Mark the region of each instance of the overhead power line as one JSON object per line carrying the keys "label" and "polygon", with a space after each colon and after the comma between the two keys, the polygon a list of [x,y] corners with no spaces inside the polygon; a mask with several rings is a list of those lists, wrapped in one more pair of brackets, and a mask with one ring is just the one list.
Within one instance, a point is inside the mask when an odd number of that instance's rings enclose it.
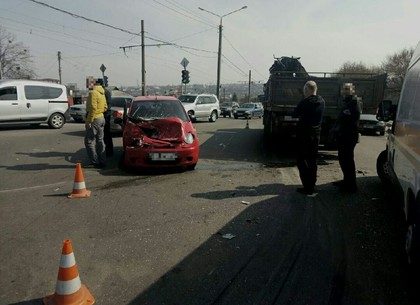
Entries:
{"label": "overhead power line", "polygon": [[98,21],[79,15],[72,13],[68,11],[63,10],[50,5],[36,0],[27,0],[35,3],[49,8],[55,10],[69,15],[76,18],[80,18],[85,20],[88,21],[96,23],[107,27],[117,30],[133,35],[137,35],[137,36],[141,35],[139,33],[135,33],[121,28],[111,25]]}

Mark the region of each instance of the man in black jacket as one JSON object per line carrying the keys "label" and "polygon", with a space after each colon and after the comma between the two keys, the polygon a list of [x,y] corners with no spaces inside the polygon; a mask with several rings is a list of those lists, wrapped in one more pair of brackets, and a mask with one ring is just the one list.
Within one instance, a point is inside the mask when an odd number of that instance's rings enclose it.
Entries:
{"label": "man in black jacket", "polygon": [[354,157],[354,149],[358,141],[359,136],[358,129],[359,119],[360,121],[361,108],[356,95],[355,94],[355,86],[351,83],[346,83],[343,85],[344,105],[337,119],[336,125],[334,129],[334,133],[337,141],[338,151],[338,157],[340,166],[343,173],[343,180],[339,181],[333,182],[334,185],[340,187],[340,190],[344,192],[357,192],[356,175],[356,171]]}
{"label": "man in black jacket", "polygon": [[293,116],[299,118],[297,129],[297,165],[303,188],[298,188],[297,191],[304,194],[309,195],[313,194],[317,178],[317,164],[318,148],[320,140],[321,126],[325,106],[325,102],[323,98],[317,94],[317,84],[313,81],[309,81],[305,83],[303,90],[304,98],[297,106],[294,112]]}
{"label": "man in black jacket", "polygon": [[111,92],[107,89],[104,86],[106,100],[107,104],[107,110],[104,114],[105,121],[104,132],[104,140],[106,156],[109,157],[113,156],[114,152],[113,151],[113,142],[112,135],[110,129],[110,125],[112,117],[111,116]]}

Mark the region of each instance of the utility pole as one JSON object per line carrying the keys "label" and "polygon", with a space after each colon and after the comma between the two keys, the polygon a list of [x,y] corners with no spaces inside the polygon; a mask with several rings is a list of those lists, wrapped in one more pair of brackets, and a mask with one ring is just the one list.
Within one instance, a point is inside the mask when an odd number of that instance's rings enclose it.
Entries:
{"label": "utility pole", "polygon": [[248,91],[248,104],[251,100],[250,99],[250,95],[251,89],[250,91],[251,85],[251,70],[249,70],[249,76]]}
{"label": "utility pole", "polygon": [[223,15],[220,15],[202,8],[200,7],[197,8],[201,10],[211,14],[220,18],[219,31],[219,38],[218,53],[217,74],[216,95],[219,100],[220,98],[220,93],[219,95],[220,85],[221,66],[222,48],[222,19],[227,16],[234,13],[247,8],[247,6],[244,6],[239,9],[235,10]]}
{"label": "utility pole", "polygon": [[62,52],[58,51],[58,58],[59,74],[59,84],[62,84],[61,69],[61,53]]}
{"label": "utility pole", "polygon": [[146,89],[145,70],[145,54],[144,35],[144,20],[141,20],[141,46],[142,54],[141,58],[142,68],[141,75],[142,73],[142,95],[145,96],[146,96]]}

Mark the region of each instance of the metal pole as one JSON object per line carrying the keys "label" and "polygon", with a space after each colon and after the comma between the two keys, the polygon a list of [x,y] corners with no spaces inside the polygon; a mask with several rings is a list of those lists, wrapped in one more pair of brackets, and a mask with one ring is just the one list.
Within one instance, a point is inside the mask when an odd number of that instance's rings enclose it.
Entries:
{"label": "metal pole", "polygon": [[61,69],[61,53],[62,52],[58,51],[58,57],[59,73],[59,83],[62,84]]}
{"label": "metal pole", "polygon": [[197,8],[201,10],[211,14],[220,18],[219,33],[219,40],[218,55],[217,74],[216,94],[218,99],[220,98],[220,93],[219,95],[220,88],[220,84],[221,64],[221,60],[222,40],[222,18],[226,16],[230,15],[236,12],[247,8],[247,6],[244,6],[236,10],[230,12],[224,15],[219,15],[207,10],[200,7]]}
{"label": "metal pole", "polygon": [[142,54],[141,58],[142,62],[142,96],[146,96],[146,89],[145,70],[145,54],[144,35],[144,20],[141,20],[141,46]]}
{"label": "metal pole", "polygon": [[250,95],[251,81],[251,70],[249,70],[249,77],[248,92],[248,104],[250,101]]}
{"label": "metal pole", "polygon": [[220,18],[219,33],[219,41],[218,52],[218,56],[217,75],[217,82],[216,95],[219,100],[220,98],[219,92],[220,88],[220,84],[221,66],[221,61],[222,43],[222,17]]}

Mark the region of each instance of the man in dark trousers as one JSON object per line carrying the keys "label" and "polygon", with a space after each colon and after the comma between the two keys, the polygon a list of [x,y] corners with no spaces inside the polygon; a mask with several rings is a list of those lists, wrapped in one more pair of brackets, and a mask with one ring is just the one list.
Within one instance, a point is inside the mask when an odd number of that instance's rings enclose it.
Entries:
{"label": "man in dark trousers", "polygon": [[306,195],[312,195],[315,191],[315,186],[317,178],[317,164],[318,148],[320,140],[321,127],[325,106],[325,102],[323,98],[317,94],[317,84],[313,81],[309,81],[305,83],[303,90],[304,98],[297,106],[294,112],[293,116],[299,118],[297,129],[297,165],[303,188],[298,188],[297,191]]}
{"label": "man in dark trousers", "polygon": [[107,104],[107,110],[104,114],[105,122],[104,132],[104,136],[105,152],[107,157],[109,157],[113,156],[114,152],[113,151],[113,142],[112,135],[110,130],[111,114],[111,92],[107,89],[104,86],[106,100]]}
{"label": "man in dark trousers", "polygon": [[354,157],[354,149],[359,139],[358,126],[361,112],[361,108],[356,95],[355,94],[355,86],[351,83],[346,83],[343,85],[344,105],[337,119],[336,125],[334,129],[334,133],[337,141],[339,163],[343,174],[343,180],[339,181],[333,182],[334,185],[340,187],[340,190],[344,192],[357,192],[356,175],[356,171]]}

